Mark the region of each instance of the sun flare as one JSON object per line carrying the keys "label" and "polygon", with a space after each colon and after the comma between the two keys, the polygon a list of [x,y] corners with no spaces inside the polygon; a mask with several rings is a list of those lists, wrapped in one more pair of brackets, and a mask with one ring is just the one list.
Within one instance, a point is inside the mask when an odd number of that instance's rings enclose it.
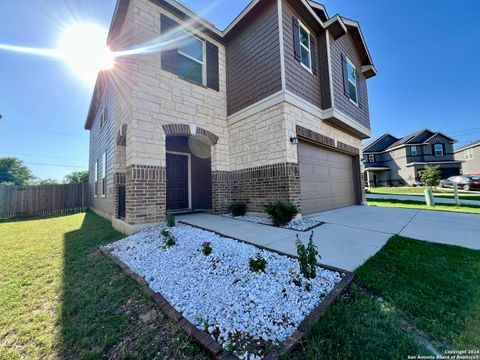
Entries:
{"label": "sun flare", "polygon": [[72,25],[65,30],[61,39],[60,46],[60,51],[63,59],[78,77],[87,82],[94,82],[99,72],[103,70],[111,70],[114,66],[114,55],[106,45],[107,30],[97,25],[86,23],[80,23]]}

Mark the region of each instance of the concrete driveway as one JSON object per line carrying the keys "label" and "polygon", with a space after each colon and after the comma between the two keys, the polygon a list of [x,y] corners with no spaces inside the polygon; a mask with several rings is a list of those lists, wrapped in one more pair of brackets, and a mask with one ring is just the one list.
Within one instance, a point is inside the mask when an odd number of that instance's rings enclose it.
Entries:
{"label": "concrete driveway", "polygon": [[[480,216],[476,215],[404,209],[358,206],[345,208],[308,216],[326,223],[314,229],[314,243],[318,246],[322,263],[348,270],[353,270],[362,264],[385,244],[391,236],[397,234],[421,240],[462,246],[474,249],[480,249]],[[207,214],[179,215],[178,220],[252,243],[296,256],[295,242],[297,233],[303,241],[307,243],[310,233],[306,232],[299,232]]]}

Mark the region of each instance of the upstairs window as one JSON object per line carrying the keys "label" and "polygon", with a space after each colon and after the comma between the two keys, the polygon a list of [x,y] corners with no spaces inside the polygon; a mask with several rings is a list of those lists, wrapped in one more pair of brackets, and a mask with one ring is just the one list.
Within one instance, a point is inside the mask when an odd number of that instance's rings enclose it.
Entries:
{"label": "upstairs window", "polygon": [[98,191],[98,161],[95,162],[94,177],[94,197],[97,197]]}
{"label": "upstairs window", "polygon": [[189,80],[198,84],[204,85],[205,75],[204,77],[205,68],[204,64],[205,42],[195,36],[184,31],[179,31],[181,38],[179,42],[178,51],[179,56],[178,59],[178,75],[185,79]]}
{"label": "upstairs window", "polygon": [[101,100],[100,115],[100,127],[102,130],[107,120],[107,93],[106,90]]}
{"label": "upstairs window", "polygon": [[356,68],[351,61],[347,58],[346,61],[346,72],[348,84],[348,95],[351,101],[355,103],[356,104],[358,104],[357,78],[357,75]]}
{"label": "upstairs window", "polygon": [[411,146],[410,148],[410,152],[412,156],[416,156],[418,155],[417,148],[416,146]]}
{"label": "upstairs window", "polygon": [[443,146],[442,144],[434,144],[434,155],[437,156],[442,156],[444,155]]}
{"label": "upstairs window", "polygon": [[474,156],[473,149],[466,149],[465,151],[464,149],[464,154],[465,160],[470,160],[474,158]]}
{"label": "upstairs window", "polygon": [[300,21],[299,25],[299,29],[300,35],[299,33],[300,43],[300,60],[302,65],[306,68],[311,71],[312,69],[311,43],[310,32]]}
{"label": "upstairs window", "polygon": [[105,197],[106,195],[106,171],[107,161],[106,152],[103,153],[102,162],[102,197]]}
{"label": "upstairs window", "polygon": [[371,154],[370,156],[369,154],[369,161],[370,163],[374,163],[375,161],[375,155]]}

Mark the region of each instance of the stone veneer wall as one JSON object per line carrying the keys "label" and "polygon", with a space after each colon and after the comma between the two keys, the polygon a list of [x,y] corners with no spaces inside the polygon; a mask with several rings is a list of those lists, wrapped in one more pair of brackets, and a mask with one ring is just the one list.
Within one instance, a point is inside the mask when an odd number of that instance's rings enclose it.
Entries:
{"label": "stone veneer wall", "polygon": [[165,218],[166,208],[166,171],[165,167],[155,166],[133,165],[127,167],[126,176],[126,221],[130,224],[154,223],[163,222]]}

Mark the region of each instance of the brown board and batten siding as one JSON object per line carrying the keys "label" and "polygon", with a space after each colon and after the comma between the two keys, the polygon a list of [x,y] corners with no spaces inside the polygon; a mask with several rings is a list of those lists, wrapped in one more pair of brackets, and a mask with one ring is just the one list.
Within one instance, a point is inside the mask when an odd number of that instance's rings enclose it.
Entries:
{"label": "brown board and batten siding", "polygon": [[[367,85],[365,76],[360,71],[362,65],[357,51],[351,36],[347,33],[336,40],[330,34],[330,46],[332,77],[333,85],[334,107],[347,115],[370,130],[370,121],[368,104]],[[358,76],[357,82],[360,102],[358,106],[350,101],[349,97],[345,94],[343,58],[347,57],[356,67]]]}
{"label": "brown board and batten siding", "polygon": [[271,95],[281,90],[282,85],[278,9],[277,1],[261,1],[253,10],[256,14],[251,16],[239,23],[227,40],[226,48],[227,68],[228,115],[230,115]]}
{"label": "brown board and batten siding", "polygon": [[[106,98],[106,120],[102,128],[100,119],[101,111],[97,113],[90,132],[90,147],[89,170],[90,194],[90,203],[91,207],[99,210],[108,215],[112,215],[113,209],[113,183],[114,181],[113,174],[115,151],[115,128],[114,113],[115,109],[114,104],[115,100],[113,91],[110,86]],[[103,155],[106,151],[106,186],[105,197],[102,197],[102,181]],[[95,197],[95,165],[98,160],[98,174],[97,197]]]}
{"label": "brown board and batten siding", "polygon": [[[282,1],[283,17],[284,43],[285,71],[286,89],[297,95],[316,106],[320,108],[326,108],[324,103],[328,103],[328,99],[321,95],[330,93],[330,87],[328,77],[328,62],[326,62],[326,41],[320,39],[317,35],[319,28],[317,24],[316,28],[312,26],[312,21],[303,16],[287,1]],[[310,30],[311,35],[312,61],[313,74],[304,68],[295,56],[295,43],[300,41],[295,35],[299,28],[295,25],[299,21]],[[325,66],[327,72],[325,73]]]}

